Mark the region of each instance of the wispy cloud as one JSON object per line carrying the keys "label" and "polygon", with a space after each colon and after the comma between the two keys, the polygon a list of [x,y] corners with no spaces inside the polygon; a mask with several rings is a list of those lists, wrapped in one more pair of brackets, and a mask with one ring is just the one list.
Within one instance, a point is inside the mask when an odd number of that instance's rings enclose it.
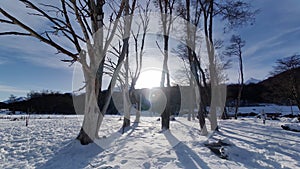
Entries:
{"label": "wispy cloud", "polygon": [[[49,46],[44,44],[36,40],[31,38],[21,37],[13,37],[7,36],[9,37],[1,37],[0,46],[1,54],[2,58],[5,58],[7,60],[12,60],[16,61],[20,60],[24,60],[35,65],[58,69],[70,69],[66,63],[60,61],[61,59],[65,59],[66,57],[64,55],[60,54],[55,54],[57,51]],[[1,64],[1,59],[0,62]]]}
{"label": "wispy cloud", "polygon": [[[251,56],[255,54],[257,52],[263,50],[273,48],[271,49],[275,49],[272,47],[275,47],[283,43],[283,41],[288,41],[288,39],[284,38],[290,34],[300,31],[300,27],[296,27],[296,28],[289,29],[284,31],[281,31],[283,32],[267,39],[262,40],[246,50],[245,52],[245,56]],[[277,48],[277,50],[280,50],[280,48]]]}
{"label": "wispy cloud", "polygon": [[14,93],[18,93],[23,94],[28,92],[28,90],[26,90],[18,88],[11,86],[4,85],[0,85],[0,92],[5,92]]}
{"label": "wispy cloud", "polygon": [[3,57],[0,57],[0,65],[7,63],[7,59]]}
{"label": "wispy cloud", "polygon": [[11,96],[9,95],[24,96],[26,97],[26,94],[30,91],[28,90],[27,90],[20,88],[12,86],[6,85],[1,85],[0,83],[0,101],[8,100],[7,99]]}

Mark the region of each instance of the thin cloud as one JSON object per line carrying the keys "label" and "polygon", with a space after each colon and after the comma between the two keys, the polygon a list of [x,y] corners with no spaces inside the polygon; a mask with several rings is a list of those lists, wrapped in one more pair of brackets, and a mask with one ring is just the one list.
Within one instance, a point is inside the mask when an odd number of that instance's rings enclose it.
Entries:
{"label": "thin cloud", "polygon": [[296,32],[300,31],[300,27],[296,27],[296,28],[289,29],[283,32],[268,39],[263,40],[257,43],[253,46],[249,48],[245,51],[245,56],[251,56],[255,54],[257,52],[261,50],[263,50],[267,48],[271,48],[275,46],[277,46],[287,40],[285,37],[286,36],[295,32]]}
{"label": "thin cloud", "polygon": [[2,57],[0,57],[0,65],[2,65],[8,62],[6,58]]}
{"label": "thin cloud", "polygon": [[[68,64],[64,63],[59,60],[67,58],[64,55],[60,54],[55,54],[56,50],[44,44],[42,44],[38,41],[32,38],[22,37],[14,37],[14,38],[7,36],[9,37],[1,37],[0,45],[1,52],[2,58],[6,57],[6,60],[14,60],[14,62],[18,61],[19,60],[24,60],[32,64],[45,67],[57,69],[65,69],[69,70]],[[11,52],[15,53],[12,56]],[[1,64],[1,59],[0,62]]]}
{"label": "thin cloud", "polygon": [[4,92],[15,93],[22,93],[23,94],[28,92],[28,90],[21,89],[11,86],[4,85],[0,85],[0,92]]}

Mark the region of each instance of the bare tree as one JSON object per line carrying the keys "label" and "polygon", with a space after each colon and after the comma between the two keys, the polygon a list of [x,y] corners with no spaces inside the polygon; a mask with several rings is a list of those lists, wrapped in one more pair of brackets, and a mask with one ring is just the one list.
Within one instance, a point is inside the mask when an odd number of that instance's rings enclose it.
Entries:
{"label": "bare tree", "polygon": [[219,16],[222,20],[227,21],[225,29],[234,29],[247,24],[250,23],[252,24],[254,21],[254,17],[258,10],[253,11],[250,4],[241,0],[229,0],[219,1],[209,0],[211,1],[203,0],[199,0],[200,5],[203,12],[203,24],[204,32],[206,40],[206,45],[209,58],[209,69],[211,84],[211,94],[212,98],[210,106],[210,111],[211,129],[214,130],[218,129],[217,122],[216,112],[217,102],[212,99],[215,98],[219,98],[220,91],[218,91],[217,70],[215,52],[214,48],[213,33],[213,21],[216,16]]}
{"label": "bare tree", "polygon": [[[135,122],[139,122],[140,120],[141,109],[142,105],[141,100],[143,99],[141,98],[142,92],[138,95],[135,88],[137,82],[140,76],[143,64],[143,59],[144,51],[146,36],[148,29],[150,18],[150,11],[151,13],[150,6],[150,0],[147,0],[145,7],[144,6],[140,4],[138,5],[139,9],[139,17],[141,21],[140,23],[136,23],[138,27],[138,31],[135,35],[134,32],[132,32],[135,44],[135,68],[134,72],[130,72],[131,79],[132,79],[129,92],[129,95],[132,101],[132,103],[136,105],[136,117]],[[140,29],[142,29],[141,35],[142,34],[141,40],[140,38],[139,40],[140,33]]]}
{"label": "bare tree", "polygon": [[126,48],[126,53],[125,66],[125,84],[123,89],[123,93],[124,111],[124,116],[123,125],[122,127],[124,132],[124,128],[130,126],[130,111],[131,105],[130,107],[129,92],[128,93],[129,85],[129,40],[131,27],[133,15],[134,9],[135,11],[136,0],[134,0],[131,7],[129,5],[129,1],[126,1],[125,6],[125,15],[130,17],[127,20],[125,16],[124,23],[124,32],[123,39],[127,40],[123,42],[123,45],[125,45],[127,49]]}
{"label": "bare tree", "polygon": [[[185,0],[185,2],[180,2],[178,5],[178,11],[180,16],[186,20],[185,26],[186,32],[186,46],[178,46],[178,53],[183,57],[188,59],[189,65],[189,71],[191,72],[190,76],[190,86],[192,90],[190,97],[191,101],[195,99],[198,105],[198,115],[200,127],[203,135],[207,134],[207,131],[205,123],[205,108],[207,104],[204,103],[208,100],[208,96],[206,91],[207,87],[206,78],[205,74],[200,63],[200,56],[197,55],[196,51],[196,46],[198,39],[197,29],[201,28],[200,27],[200,22],[202,11],[200,7],[200,4],[196,1]],[[190,111],[195,112],[192,104],[190,106]],[[201,78],[204,86],[204,90],[199,90],[203,88],[201,84]],[[195,92],[199,92],[199,94],[195,94]]]}
{"label": "bare tree", "polygon": [[299,53],[282,59],[278,59],[276,62],[277,65],[274,67],[274,71],[271,73],[275,75],[282,73],[283,72],[287,72],[288,74],[289,81],[286,82],[284,86],[290,94],[293,99],[296,103],[298,107],[299,111],[300,109],[300,92],[299,81],[296,80],[299,79],[299,75],[297,75],[297,72],[299,72],[300,64],[300,57]]}
{"label": "bare tree", "polygon": [[[13,31],[1,32],[0,35],[12,35],[31,36],[55,48],[60,53],[64,54],[70,58],[62,61],[73,63],[78,62],[82,65],[85,81],[85,89],[86,93],[85,102],[84,118],[81,130],[77,138],[83,144],[88,144],[94,141],[98,136],[98,132],[103,119],[104,114],[108,106],[111,96],[106,97],[107,99],[100,101],[107,103],[99,109],[98,97],[101,90],[104,65],[107,51],[115,34],[120,19],[124,11],[125,4],[125,0],[121,1],[118,6],[108,17],[110,21],[108,25],[104,25],[105,16],[108,12],[104,12],[105,0],[60,0],[61,7],[49,4],[43,4],[37,5],[28,0],[18,0],[23,3],[35,13],[29,13],[28,17],[36,18],[34,17],[41,17],[45,19],[49,22],[49,28],[43,31],[32,28],[32,26],[24,23],[2,8],[0,8],[0,12],[5,18],[0,20],[2,24],[6,24],[15,25],[23,30],[19,32]],[[117,64],[118,66],[122,64],[127,50],[126,42],[128,39],[126,38],[122,40],[124,44]],[[65,47],[63,41],[56,40],[55,35],[63,38],[73,45],[73,49]],[[110,84],[110,90],[114,87],[114,77]],[[119,71],[118,67],[114,72],[115,76]],[[108,30],[106,36],[104,34],[104,29]]]}
{"label": "bare tree", "polygon": [[231,44],[227,47],[226,48],[226,52],[224,52],[225,55],[230,56],[234,56],[238,58],[239,66],[239,87],[236,104],[235,107],[235,119],[237,119],[238,109],[239,108],[242,94],[242,92],[244,84],[244,77],[243,62],[242,53],[242,49],[245,45],[245,41],[241,39],[242,38],[238,35],[232,35],[230,42]]}
{"label": "bare tree", "polygon": [[165,86],[165,80],[167,80],[167,86],[166,91],[167,103],[164,111],[161,115],[162,120],[161,121],[162,126],[162,130],[169,129],[170,117],[170,90],[170,75],[168,67],[168,61],[169,53],[168,55],[169,49],[169,36],[171,27],[174,20],[173,12],[174,8],[175,0],[154,0],[154,5],[159,8],[161,15],[160,19],[162,24],[163,34],[164,43],[163,52],[162,50],[164,57],[163,64],[163,68],[162,72],[160,88]]}
{"label": "bare tree", "polygon": [[[127,51],[126,57],[124,63],[124,65],[118,74],[116,79],[120,86],[119,86],[122,91],[123,95],[123,107],[124,119],[122,128],[124,129],[130,125],[130,112],[131,108],[135,103],[138,107],[136,108],[139,110],[140,105],[139,101],[140,99],[138,94],[136,93],[135,88],[136,83],[140,75],[142,67],[146,34],[147,34],[150,17],[149,16],[151,11],[150,8],[150,0],[149,0],[144,4],[131,4],[135,6],[132,6],[125,10],[128,12],[124,12],[130,14],[128,19],[124,18],[122,24],[124,25],[119,27],[119,34],[125,37],[125,23],[130,21],[130,25],[131,24],[135,23],[137,27],[137,30],[131,30],[131,35],[134,41],[134,51],[135,51],[134,55],[130,54],[129,49]],[[118,65],[114,62],[112,58],[108,58],[105,63],[105,69],[104,73],[111,77],[115,76],[114,75],[114,71],[117,69]],[[119,43],[113,46],[108,52],[118,59],[122,51],[122,44],[119,40]],[[128,62],[132,58],[135,62],[135,68],[131,69],[132,65]],[[134,7],[139,11],[136,17],[132,15]],[[138,122],[140,117],[140,112],[136,110],[136,122]],[[142,36],[140,39],[140,34]]]}

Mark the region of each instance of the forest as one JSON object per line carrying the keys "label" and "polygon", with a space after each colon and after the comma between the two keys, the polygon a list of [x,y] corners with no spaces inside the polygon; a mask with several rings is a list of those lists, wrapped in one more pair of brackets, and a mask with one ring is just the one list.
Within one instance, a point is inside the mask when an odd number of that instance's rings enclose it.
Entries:
{"label": "forest", "polygon": [[[30,92],[25,100],[19,101],[9,97],[7,103],[1,102],[0,105],[0,109],[9,109],[11,112],[16,111],[38,114],[76,114],[74,106],[84,104],[84,94],[73,96],[69,93],[50,92],[46,90],[39,92]],[[256,106],[262,103],[268,103],[289,106],[298,104],[296,102],[289,91],[289,87],[288,83],[281,83],[289,80],[288,71],[286,71],[281,73],[277,74],[257,83],[253,83],[245,84],[242,94],[240,106]],[[173,86],[171,90],[171,98],[170,107],[172,108],[171,113],[173,115],[178,115],[181,105],[181,92],[178,86]],[[238,91],[238,84],[229,84],[227,86],[226,107],[234,107],[236,98]],[[119,105],[123,105],[122,100],[111,99],[111,102],[107,111],[106,114],[123,114],[122,106],[116,107],[114,103],[115,101]],[[149,98],[151,91],[156,89],[144,89],[135,89],[135,92],[139,94],[142,93],[144,97],[145,102],[150,102]],[[296,68],[296,80],[300,83],[300,68]],[[114,91],[115,98],[121,98],[123,93]],[[150,110],[146,108],[143,110]],[[82,110],[77,112],[84,112]],[[298,84],[297,83],[300,89],[300,84]]]}

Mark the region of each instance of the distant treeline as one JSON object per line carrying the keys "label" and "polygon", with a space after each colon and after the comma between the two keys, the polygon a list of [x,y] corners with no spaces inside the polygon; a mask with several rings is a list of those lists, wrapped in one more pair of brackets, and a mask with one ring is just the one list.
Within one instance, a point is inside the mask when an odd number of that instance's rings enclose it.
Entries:
{"label": "distant treeline", "polygon": [[[42,92],[32,92],[27,95],[27,98],[20,101],[15,101],[10,98],[9,103],[0,102],[0,109],[8,109],[12,115],[17,111],[26,113],[43,114],[84,114],[84,104],[85,94],[75,95],[70,94],[72,93],[64,93],[64,94],[57,92]],[[117,114],[118,112],[111,100],[107,113],[112,114]]]}
{"label": "distant treeline", "polygon": [[62,94],[60,93],[33,93],[30,97],[25,100],[15,102],[13,101],[9,102],[11,103],[4,104],[6,103],[1,103],[0,105],[2,109],[8,109],[13,113],[16,111],[24,112],[28,113],[47,114],[54,114],[52,113],[61,114],[75,114],[75,112],[72,99],[72,95],[69,93]]}
{"label": "distant treeline", "polygon": [[[248,106],[249,105],[259,103],[272,103],[282,105],[298,105],[294,98],[292,90],[300,96],[300,68],[295,69],[295,80],[297,87],[295,88],[291,85],[290,74],[289,70],[284,72],[273,76],[256,84],[251,84],[245,85],[242,94],[242,105]],[[227,104],[233,103],[237,95],[238,89],[238,85],[233,85],[227,86]]]}
{"label": "distant treeline", "polygon": [[[83,114],[85,105],[84,106],[85,94],[75,95],[70,94],[72,93],[64,93],[64,94],[56,92],[32,92],[28,94],[26,99],[19,101],[17,98],[15,102],[14,99],[10,99],[9,103],[0,102],[0,109],[8,109],[13,115],[17,111],[22,112],[40,114]],[[106,114],[118,114],[122,113],[123,109],[123,97],[121,92],[114,92],[107,111],[106,110]],[[173,87],[168,91],[171,91],[171,96],[172,100],[169,102],[172,106],[171,105],[172,112],[179,112],[180,106],[180,99],[181,101],[180,93],[177,87]],[[152,94],[159,94],[154,92],[158,90],[142,89],[137,89],[135,92],[137,96],[135,99],[142,101],[142,105],[146,105],[149,101],[147,98]],[[101,95],[104,96],[106,95],[107,91],[103,91]],[[144,110],[150,107],[148,106],[142,106]],[[157,104],[155,100],[154,99],[153,104]],[[100,100],[104,100],[104,98],[99,98]],[[163,91],[167,90],[165,87]],[[100,104],[104,104],[102,101]],[[143,99],[138,98],[142,97]]]}
{"label": "distant treeline", "polygon": [[[84,103],[85,95],[83,94],[75,96],[69,93],[47,92],[32,92],[28,94],[27,99],[21,101],[6,103],[0,103],[0,109],[9,109],[12,113],[16,111],[41,114],[83,114],[84,110]],[[259,103],[273,103],[283,105],[297,105],[291,94],[291,86],[289,85],[288,72],[283,72],[283,73],[273,76],[259,83],[245,85],[243,90],[241,106],[247,106],[256,105]],[[172,110],[170,111],[173,113],[179,112],[181,108],[183,108],[186,103],[181,103],[189,99],[181,98],[181,92],[185,92],[183,87],[173,86],[168,91],[166,87],[161,90],[164,92],[169,91],[171,95],[169,103]],[[106,114],[118,114],[122,112],[123,99],[121,92],[114,92],[107,111]],[[238,92],[238,85],[234,84],[227,86],[227,106],[233,106]],[[141,89],[136,90],[137,96],[142,96],[149,99],[153,94],[156,95],[159,88],[154,89]],[[300,67],[295,75],[297,75],[298,89],[300,89]],[[156,105],[155,100],[151,100],[152,104]],[[103,91],[102,95],[104,96],[107,91]],[[155,110],[155,106],[151,107]]]}

